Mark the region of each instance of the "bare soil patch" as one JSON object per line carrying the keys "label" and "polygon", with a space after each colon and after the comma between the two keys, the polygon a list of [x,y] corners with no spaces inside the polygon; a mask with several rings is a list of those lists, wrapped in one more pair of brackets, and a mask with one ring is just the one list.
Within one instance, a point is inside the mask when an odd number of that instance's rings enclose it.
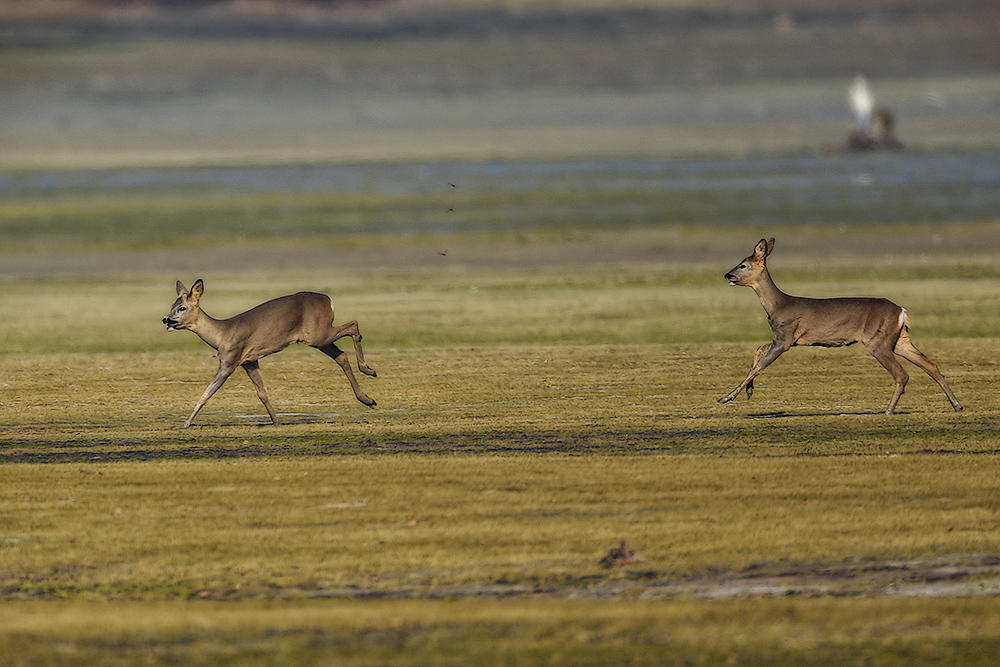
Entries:
{"label": "bare soil patch", "polygon": [[1000,597],[1000,557],[993,555],[973,555],[936,560],[889,561],[865,558],[839,563],[800,563],[784,562],[752,564],[740,569],[714,569],[677,575],[657,568],[655,563],[633,563],[632,557],[611,557],[608,574],[563,575],[540,582],[515,582],[502,579],[492,582],[453,586],[402,586],[391,588],[327,588],[275,587],[269,590],[245,591],[238,589],[200,589],[192,594],[192,598],[212,600],[277,599],[387,599],[506,598],[571,599],[642,599],[646,600],[685,599],[712,600],[794,597],[921,598],[957,598]]}

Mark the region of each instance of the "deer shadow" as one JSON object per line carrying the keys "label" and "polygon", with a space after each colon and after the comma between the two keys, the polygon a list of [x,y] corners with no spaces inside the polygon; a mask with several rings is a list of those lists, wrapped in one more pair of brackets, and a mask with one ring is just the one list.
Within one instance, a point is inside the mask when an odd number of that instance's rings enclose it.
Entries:
{"label": "deer shadow", "polygon": [[[745,416],[749,419],[767,419],[790,418],[809,418],[832,417],[849,417],[874,416],[885,415],[884,411],[860,411],[838,412],[801,412],[779,411],[750,413]],[[898,411],[894,414],[910,414],[905,411]]]}

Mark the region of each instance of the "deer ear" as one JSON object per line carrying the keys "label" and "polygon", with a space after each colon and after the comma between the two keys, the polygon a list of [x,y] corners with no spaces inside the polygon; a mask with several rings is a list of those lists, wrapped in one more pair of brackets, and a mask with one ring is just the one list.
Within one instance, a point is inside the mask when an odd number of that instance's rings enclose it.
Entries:
{"label": "deer ear", "polygon": [[754,252],[754,257],[758,259],[763,259],[768,255],[770,251],[770,247],[766,239],[761,239],[755,247]]}
{"label": "deer ear", "polygon": [[204,285],[203,280],[199,278],[193,285],[191,290],[190,295],[193,299],[197,301],[202,295],[204,291]]}
{"label": "deer ear", "polygon": [[771,254],[773,250],[775,242],[775,238],[772,237],[767,241],[766,246],[766,250],[765,257]]}
{"label": "deer ear", "polygon": [[176,283],[176,291],[177,295],[181,296],[182,295],[186,296],[188,294],[187,290],[179,279]]}

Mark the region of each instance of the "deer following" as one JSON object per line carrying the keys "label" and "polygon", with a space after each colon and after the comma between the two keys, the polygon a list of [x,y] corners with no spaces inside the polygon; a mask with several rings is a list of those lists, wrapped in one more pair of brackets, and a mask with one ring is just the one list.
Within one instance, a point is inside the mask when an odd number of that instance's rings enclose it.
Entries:
{"label": "deer following", "polygon": [[218,351],[219,369],[182,427],[187,428],[202,408],[238,367],[242,366],[255,386],[257,394],[275,425],[279,421],[269,401],[259,366],[259,359],[282,350],[294,343],[304,343],[319,350],[332,358],[340,365],[352,387],[356,397],[363,404],[374,407],[376,402],[363,393],[352,371],[347,355],[333,343],[347,335],[353,339],[359,371],[374,377],[377,373],[365,363],[361,344],[362,338],[357,321],[352,321],[340,326],[333,326],[334,309],[330,298],[325,294],[302,292],[273,299],[228,319],[216,320],[201,310],[200,299],[204,291],[204,282],[198,278],[189,292],[179,280],[176,285],[177,297],[169,313],[162,321],[169,331],[189,329]]}
{"label": "deer following", "polygon": [[908,332],[909,321],[905,309],[883,298],[804,298],[785,294],[773,283],[766,266],[766,258],[773,251],[774,243],[772,239],[758,242],[753,253],[725,275],[730,285],[752,287],[768,316],[774,339],[757,348],[749,376],[729,394],[718,402],[725,403],[732,401],[745,389],[748,398],[752,397],[754,378],[790,347],[801,345],[839,347],[861,342],[894,378],[897,387],[884,413],[893,413],[910,377],[894,355],[901,356],[924,370],[940,385],[955,411],[962,411],[962,406],[954,395],[936,364],[914,346]]}

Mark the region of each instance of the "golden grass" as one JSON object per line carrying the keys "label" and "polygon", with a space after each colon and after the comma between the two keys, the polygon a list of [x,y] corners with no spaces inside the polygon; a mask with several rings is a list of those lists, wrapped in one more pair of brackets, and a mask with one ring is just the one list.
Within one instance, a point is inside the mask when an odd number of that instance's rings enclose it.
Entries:
{"label": "golden grass", "polygon": [[[597,665],[625,652],[637,664],[657,662],[664,652],[712,665],[732,658],[803,660],[805,648],[834,662],[850,654],[898,661],[963,654],[969,665],[996,643],[995,623],[977,601],[865,599],[899,586],[917,592],[951,566],[962,596],[994,580],[981,555],[995,553],[997,400],[992,390],[995,338],[916,338],[946,371],[968,412],[955,416],[930,380],[916,373],[896,417],[877,414],[891,391],[888,375],[860,350],[794,350],[765,374],[752,401],[722,407],[713,402],[741,378],[765,326],[751,292],[716,286],[708,273],[681,286],[635,266],[626,273],[583,271],[385,273],[375,285],[347,276],[331,279],[342,316],[362,319],[370,360],[381,376],[361,380],[380,405],[371,411],[355,403],[335,366],[313,350],[293,348],[263,364],[274,404],[290,423],[268,427],[246,378],[235,376],[188,432],[176,429],[215,369],[210,350],[191,334],[166,334],[158,322],[171,297],[167,276],[71,281],[9,280],[3,299],[21,340],[8,355],[0,399],[4,407],[2,589],[7,600],[42,598],[48,603],[11,603],[18,619],[1,636],[8,653],[42,660],[232,662],[245,665],[264,655],[305,662],[336,654],[347,664],[492,663],[497,652],[531,662],[556,658]],[[316,280],[312,274],[210,281],[206,307],[222,316],[266,297]],[[909,295],[911,313],[961,329],[976,318],[949,321],[951,278],[891,284]],[[704,595],[760,596],[760,590],[848,594],[856,605],[830,599],[720,603],[701,600]],[[599,559],[622,538],[640,557],[623,568],[601,569]],[[666,598],[656,603],[502,601],[504,597]],[[114,326],[101,330],[73,325],[111,302],[122,310]],[[461,602],[349,602],[358,595],[472,598]],[[738,343],[684,341],[688,338],[724,338],[735,317]],[[973,281],[970,303],[988,304],[989,287]],[[191,598],[242,600],[224,609]],[[78,352],[57,352],[67,330]],[[341,598],[335,603],[302,603],[313,596]],[[30,620],[55,614],[43,631]],[[109,609],[104,601],[143,600]],[[652,334],[673,342],[638,343]],[[672,320],[698,321],[692,332]]]}
{"label": "golden grass", "polygon": [[611,664],[652,665],[670,664],[723,665],[741,664],[836,665],[992,664],[998,640],[997,606],[988,600],[959,600],[950,602],[822,599],[791,599],[725,603],[695,601],[668,604],[637,601],[619,605],[576,601],[418,601],[315,603],[276,606],[203,603],[186,605],[121,603],[81,605],[13,603],[0,610],[4,664],[19,664],[15,654],[34,664],[185,664],[194,665],[249,664],[427,665],[568,664],[590,665]]}
{"label": "golden grass", "polygon": [[[765,315],[751,291],[727,287],[721,275],[748,251],[732,243],[731,259],[714,250],[712,263],[559,265],[538,267],[531,262],[566,262],[577,249],[585,255],[610,238],[600,233],[563,243],[541,241],[521,250],[524,267],[477,269],[448,259],[465,251],[461,238],[400,245],[400,269],[341,269],[336,258],[353,254],[352,248],[329,251],[331,265],[322,270],[304,258],[305,269],[282,271],[276,268],[240,273],[231,264],[223,271],[204,267],[156,274],[0,278],[6,326],[0,329],[0,346],[10,352],[143,352],[209,349],[189,333],[166,334],[160,321],[172,302],[177,278],[189,285],[200,276],[206,283],[205,310],[216,317],[228,317],[272,297],[306,288],[331,294],[341,322],[357,318],[371,345],[384,349],[443,348],[480,346],[623,345],[736,342],[764,342],[769,336]],[[789,259],[775,257],[775,280],[788,292],[810,296],[883,295],[907,308],[916,344],[931,338],[991,337],[1000,327],[991,280],[994,270],[990,253],[896,260],[894,255],[849,257],[818,265],[813,257],[788,247]],[[616,242],[627,248],[660,243],[671,253],[697,252],[705,232],[689,240],[670,233],[631,231],[620,234]],[[517,256],[521,242],[502,236],[468,250],[477,256]],[[838,247],[837,239],[818,239],[821,252],[852,254],[857,246]],[[966,235],[994,234],[993,228],[971,225]],[[50,271],[59,259],[40,254]],[[422,266],[405,266],[405,255]],[[212,247],[206,260],[223,251]],[[447,250],[450,257],[441,257],[435,249]],[[964,245],[950,252],[966,253]]]}
{"label": "golden grass", "polygon": [[[896,416],[880,414],[892,390],[889,375],[861,349],[794,349],[759,378],[754,399],[723,406],[714,402],[743,378],[755,347],[768,338],[765,317],[751,291],[726,287],[719,275],[750,249],[722,240],[700,262],[573,264],[567,256],[613,237],[603,232],[548,241],[558,264],[532,258],[510,270],[439,264],[433,238],[400,244],[397,252],[426,249],[428,259],[372,272],[304,267],[181,275],[160,272],[4,278],[0,438],[0,597],[0,664],[47,663],[305,664],[336,659],[345,664],[609,663],[624,655],[634,664],[661,664],[664,654],[691,665],[773,661],[785,664],[930,664],[959,656],[964,664],[989,664],[1000,635],[991,605],[965,597],[996,594],[997,496],[996,308],[989,224],[955,224],[944,247],[893,228],[878,250],[859,253],[861,239],[803,229],[774,258],[775,278],[790,291],[807,294],[886,294],[909,308],[915,342],[941,365],[967,410],[955,415],[936,385],[916,369]],[[340,319],[360,319],[369,361],[380,373],[360,383],[380,404],[372,411],[355,402],[337,366],[316,351],[296,346],[262,363],[272,401],[286,423],[270,427],[246,377],[235,375],[187,431],[177,429],[216,369],[210,349],[190,333],[166,333],[159,321],[173,299],[173,280],[206,277],[205,309],[221,317],[280,294],[308,287],[333,294]],[[622,233],[618,243],[662,243],[676,253],[704,245],[711,231],[671,229]],[[598,561],[623,538],[638,553],[634,561],[605,570]],[[514,256],[523,242],[500,235],[489,251]],[[479,243],[461,235],[449,239],[449,256]],[[914,237],[928,261],[899,250]],[[976,254],[963,250],[983,230]]]}
{"label": "golden grass", "polygon": [[[666,451],[639,456],[563,453],[535,454],[411,454],[336,456],[336,446],[310,456],[6,465],[4,551],[3,587],[8,598],[133,599],[356,597],[359,593],[394,597],[507,593],[604,597],[685,594],[679,582],[717,570],[736,571],[782,563],[787,567],[847,567],[846,574],[863,569],[864,560],[950,562],[995,550],[997,471],[989,453],[875,455],[844,457],[775,457],[676,455]],[[622,538],[638,551],[638,559],[622,571],[603,571],[597,561]],[[880,592],[886,581],[865,584],[845,575],[841,587],[852,594]]]}
{"label": "golden grass", "polygon": [[[187,332],[167,334],[157,320],[172,300],[164,277],[82,281],[12,280],[3,297],[24,343],[12,347],[0,396],[4,409],[5,504],[12,517],[3,536],[11,564],[3,573],[6,595],[88,599],[353,595],[352,590],[424,595],[470,586],[511,585],[581,591],[619,581],[596,566],[604,551],[623,538],[640,551],[648,576],[630,590],[647,590],[702,572],[784,562],[839,568],[859,557],[886,560],[959,560],[994,551],[997,398],[992,390],[995,338],[915,338],[942,365],[968,412],[953,414],[934,383],[916,370],[898,416],[879,414],[891,391],[890,376],[861,350],[793,350],[760,378],[754,399],[722,407],[714,402],[743,377],[755,344],[767,336],[751,292],[700,283],[673,285],[635,267],[622,274],[566,269],[560,272],[384,274],[377,286],[344,290],[343,312],[361,319],[370,362],[381,375],[360,380],[380,406],[369,411],[354,401],[338,368],[316,351],[295,347],[263,363],[272,399],[285,424],[268,427],[246,377],[234,376],[188,431],[176,429],[215,370],[211,350]],[[204,307],[223,316],[309,276],[303,274],[276,281],[248,278],[236,286],[209,285]],[[947,318],[954,291],[949,278],[892,284],[909,295],[932,322],[935,314],[958,331],[981,315]],[[112,302],[122,315],[107,331],[83,329],[74,352],[55,351],[68,326]],[[989,286],[973,283],[971,303],[988,303]],[[662,323],[668,342],[639,344]]]}

